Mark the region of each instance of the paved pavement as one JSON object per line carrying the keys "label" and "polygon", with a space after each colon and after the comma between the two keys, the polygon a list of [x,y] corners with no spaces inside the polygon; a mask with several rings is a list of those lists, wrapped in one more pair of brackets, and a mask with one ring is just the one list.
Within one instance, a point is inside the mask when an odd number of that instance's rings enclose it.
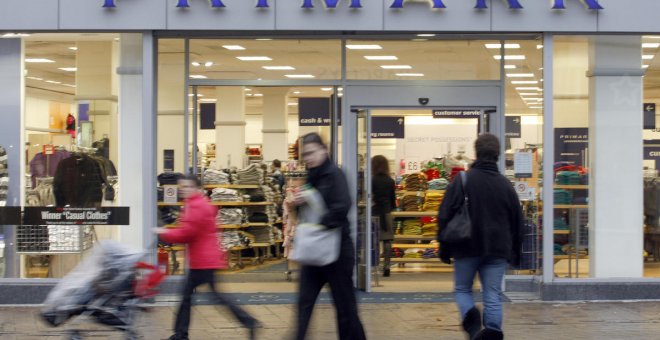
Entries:
{"label": "paved pavement", "polygon": [[[660,339],[660,302],[582,303],[514,303],[505,303],[505,329],[506,339],[558,340],[563,339]],[[455,305],[451,303],[402,303],[396,304],[370,303],[360,305],[360,311],[369,339],[434,339],[463,340]],[[4,340],[61,339],[69,327],[50,328],[38,318],[39,307],[0,307],[0,338]],[[247,339],[246,333],[224,308],[204,305],[194,307],[190,339]],[[277,305],[248,305],[244,307],[265,325],[257,338],[264,339],[288,339],[293,324],[294,312],[292,305],[281,304]],[[164,339],[169,336],[176,305],[170,303],[155,307],[151,312],[141,315],[137,322],[144,339]],[[336,339],[333,306],[326,304],[317,305],[310,333],[309,340]],[[88,339],[122,339],[121,335],[103,326],[85,322],[82,328],[90,330],[86,335]]]}

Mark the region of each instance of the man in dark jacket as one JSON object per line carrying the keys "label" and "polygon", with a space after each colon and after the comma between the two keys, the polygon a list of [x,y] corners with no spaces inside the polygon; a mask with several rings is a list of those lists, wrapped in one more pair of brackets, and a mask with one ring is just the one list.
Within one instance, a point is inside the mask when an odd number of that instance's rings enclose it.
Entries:
{"label": "man in dark jacket", "polygon": [[[318,134],[311,133],[303,137],[303,150],[302,155],[308,170],[307,183],[317,190],[321,195],[325,203],[327,211],[322,217],[320,224],[328,228],[342,228],[342,239],[339,259],[335,262],[325,266],[301,266],[298,305],[298,322],[296,340],[304,340],[316,300],[325,283],[329,283],[336,311],[339,339],[344,340],[362,340],[366,339],[362,324],[359,318],[352,277],[355,262],[353,241],[350,235],[350,224],[348,218],[348,213],[351,207],[351,199],[346,178],[342,171],[329,159],[327,149]],[[297,193],[292,204],[299,206],[305,204],[305,199],[302,193]]]}
{"label": "man in dark jacket", "polygon": [[[451,263],[451,258],[455,259],[455,295],[465,330],[472,339],[502,339],[502,309],[501,298],[503,277],[507,268],[507,262],[514,266],[519,264],[523,219],[520,203],[510,181],[499,173],[497,162],[500,152],[500,143],[493,134],[480,135],[475,144],[477,159],[466,174],[467,180],[464,188],[468,198],[468,209],[472,226],[472,236],[469,241],[459,244],[440,244],[440,259],[446,263]],[[439,210],[438,223],[440,229],[446,226],[465,201],[460,176],[449,185],[442,204]],[[485,328],[481,330],[482,324],[480,312],[475,306],[472,293],[473,280],[479,272],[483,293],[484,309],[483,324]]]}

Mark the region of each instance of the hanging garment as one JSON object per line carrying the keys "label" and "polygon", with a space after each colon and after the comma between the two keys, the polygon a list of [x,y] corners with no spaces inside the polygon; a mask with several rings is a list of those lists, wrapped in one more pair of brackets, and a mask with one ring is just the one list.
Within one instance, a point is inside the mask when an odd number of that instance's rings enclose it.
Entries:
{"label": "hanging garment", "polygon": [[70,157],[62,161],[58,166],[54,180],[54,193],[57,207],[63,207],[68,205],[74,207],[97,207],[101,205],[103,194],[103,186],[105,182],[102,170],[98,162],[87,155],[81,154],[75,154]]}
{"label": "hanging garment", "polygon": [[57,150],[54,154],[50,155],[44,155],[43,153],[39,153],[35,155],[29,164],[32,183],[32,188],[36,188],[37,184],[37,179],[45,177],[54,177],[58,166],[61,161],[72,156],[68,151],[61,150]]}

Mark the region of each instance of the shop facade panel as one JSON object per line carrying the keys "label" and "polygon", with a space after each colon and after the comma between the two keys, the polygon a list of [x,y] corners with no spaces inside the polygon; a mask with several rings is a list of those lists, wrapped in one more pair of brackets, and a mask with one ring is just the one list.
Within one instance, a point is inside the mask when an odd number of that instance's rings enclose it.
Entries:
{"label": "shop facade panel", "polygon": [[162,0],[120,1],[115,1],[116,7],[112,8],[103,8],[103,1],[76,0],[61,0],[59,7],[59,29],[84,30],[88,29],[97,30],[157,30],[166,28],[166,11]]}
{"label": "shop facade panel", "polygon": [[255,1],[235,0],[224,0],[223,3],[227,6],[223,8],[212,8],[208,1],[192,0],[187,1],[190,7],[186,8],[177,7],[179,0],[167,0],[167,28],[171,30],[192,30],[196,29],[203,30],[211,29],[262,30],[271,30],[275,29],[275,3],[270,2],[270,7],[266,8],[256,8]]}
{"label": "shop facade panel", "polygon": [[33,29],[54,30],[58,30],[58,2],[47,0],[25,0],[21,1],[10,1],[0,4],[0,30],[29,30]]}

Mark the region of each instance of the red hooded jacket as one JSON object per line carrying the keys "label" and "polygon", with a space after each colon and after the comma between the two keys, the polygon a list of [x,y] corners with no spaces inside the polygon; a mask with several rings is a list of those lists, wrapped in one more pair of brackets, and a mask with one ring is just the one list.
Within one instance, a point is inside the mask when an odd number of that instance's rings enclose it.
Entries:
{"label": "red hooded jacket", "polygon": [[160,235],[165,242],[174,243],[184,243],[188,244],[189,269],[214,269],[227,268],[227,261],[225,252],[220,250],[220,241],[216,226],[217,208],[209,204],[208,199],[200,194],[195,194],[186,200],[180,221],[180,226],[169,230],[165,233]]}

